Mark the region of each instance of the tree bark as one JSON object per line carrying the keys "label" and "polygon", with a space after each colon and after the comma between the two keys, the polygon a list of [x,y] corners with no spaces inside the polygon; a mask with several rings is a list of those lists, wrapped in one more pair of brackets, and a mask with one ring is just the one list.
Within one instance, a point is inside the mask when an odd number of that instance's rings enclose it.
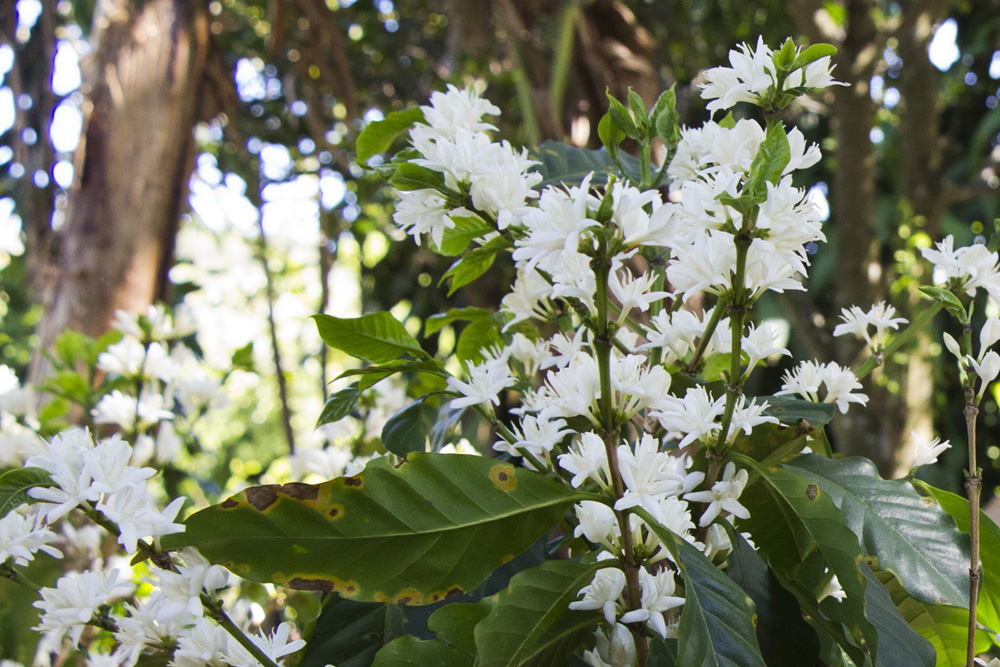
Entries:
{"label": "tree bark", "polygon": [[[179,0],[102,0],[95,8],[91,56],[83,63],[84,131],[76,161],[77,181],[70,191],[64,225],[52,233],[51,249],[35,287],[46,313],[39,325],[41,344],[46,349],[66,327],[96,337],[106,332],[117,308],[137,313],[163,293],[179,217],[185,207],[188,180],[193,164],[194,148],[192,131],[198,112],[197,90],[202,77],[208,41],[207,21],[201,4]],[[39,354],[32,366],[32,377],[46,373]]]}

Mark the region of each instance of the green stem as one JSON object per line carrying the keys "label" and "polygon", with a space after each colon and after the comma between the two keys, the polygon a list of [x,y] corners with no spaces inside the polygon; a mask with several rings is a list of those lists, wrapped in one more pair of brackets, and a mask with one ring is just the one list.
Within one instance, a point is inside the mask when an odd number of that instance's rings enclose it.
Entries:
{"label": "green stem", "polygon": [[[881,356],[885,358],[892,354],[913,337],[943,308],[943,302],[935,301],[915,318],[910,325],[896,336],[892,340],[884,349]],[[870,356],[854,373],[859,380],[863,378],[880,365],[876,356]]]}
{"label": "green stem", "polygon": [[[723,295],[719,297],[709,321],[692,358],[686,369],[687,375],[696,375],[700,361],[730,301],[728,295]],[[676,302],[680,304],[680,299]]]}
{"label": "green stem", "polygon": [[204,608],[219,625],[254,657],[263,667],[278,667],[277,663],[264,653],[232,620],[225,612],[219,602],[211,599],[207,594],[201,594],[201,600]]}
{"label": "green stem", "polygon": [[0,564],[0,577],[4,577],[19,585],[29,589],[37,594],[43,588],[27,577],[11,563]]}

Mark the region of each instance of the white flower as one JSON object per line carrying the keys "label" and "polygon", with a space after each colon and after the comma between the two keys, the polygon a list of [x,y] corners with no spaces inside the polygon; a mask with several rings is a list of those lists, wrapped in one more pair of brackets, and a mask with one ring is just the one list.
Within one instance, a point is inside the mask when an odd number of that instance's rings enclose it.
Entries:
{"label": "white flower", "polygon": [[512,429],[518,437],[514,443],[499,441],[492,447],[497,451],[505,451],[520,457],[517,448],[522,448],[537,456],[547,457],[555,445],[562,441],[565,436],[574,432],[566,427],[566,421],[560,418],[550,419],[539,416],[526,415],[520,421],[520,430],[516,425]]}
{"label": "white flower", "polygon": [[[863,337],[869,347],[876,351],[882,349],[885,345],[884,336],[886,329],[898,329],[899,325],[907,322],[906,318],[894,318],[895,308],[882,302],[877,302],[865,314],[858,306],[853,306],[849,309],[842,309],[841,319],[845,322],[834,328],[833,336],[840,336],[850,333]],[[874,326],[876,331],[874,341],[868,332],[868,326]]]}
{"label": "white flower", "polygon": [[155,542],[161,536],[185,531],[184,524],[173,523],[184,502],[184,497],[174,499],[163,511],[157,511],[145,487],[141,486],[130,486],[110,495],[99,503],[96,508],[117,525],[120,532],[118,541],[128,554],[135,554],[138,540],[145,537],[151,537]]}
{"label": "white flower", "polygon": [[739,45],[739,50],[730,50],[729,57],[731,68],[717,67],[706,71],[704,75],[707,82],[702,85],[701,98],[711,100],[707,106],[710,112],[727,109],[742,101],[755,102],[775,81],[776,74],[772,60],[772,52],[760,37],[754,51],[746,44]]}
{"label": "white flower", "polygon": [[[297,651],[305,646],[305,641],[300,639],[288,642],[291,629],[288,623],[283,622],[268,636],[264,637],[254,634],[248,634],[250,640],[260,648],[265,655],[278,664],[282,664],[281,658]],[[230,636],[227,643],[227,650],[222,656],[223,661],[235,667],[258,667],[259,663],[247,650]]]}
{"label": "white flower", "polygon": [[[588,478],[592,479],[602,486],[607,487],[606,479],[610,479],[606,450],[603,442],[599,436],[591,432],[586,432],[580,435],[579,441],[573,444],[566,454],[562,454],[558,458],[559,465],[574,475],[570,483],[576,489]],[[604,472],[604,478],[599,474]]]}
{"label": "white flower", "polygon": [[501,111],[498,107],[480,96],[479,92],[472,88],[460,89],[453,85],[449,84],[446,91],[435,91],[430,95],[429,105],[420,107],[424,117],[424,122],[431,128],[446,137],[453,136],[458,128],[464,128],[476,132],[497,129],[492,125],[481,121],[483,115],[500,115]]}
{"label": "white flower", "polygon": [[602,630],[595,631],[596,645],[594,649],[583,654],[583,661],[592,667],[634,667],[637,655],[633,636],[628,628],[620,623],[616,623],[613,629],[608,633]]}
{"label": "white flower", "polygon": [[663,612],[684,605],[684,597],[674,596],[675,588],[674,573],[668,569],[664,569],[653,576],[644,568],[639,570],[639,579],[642,591],[640,608],[628,612],[621,617],[621,623],[645,622],[665,639],[667,635],[667,628]]}
{"label": "white flower", "polygon": [[696,441],[709,442],[715,438],[722,425],[715,420],[723,415],[725,404],[725,398],[713,399],[702,384],[687,390],[683,398],[669,396],[665,397],[664,404],[659,410],[651,413],[667,431],[668,438],[679,439],[678,447],[684,447]]}
{"label": "white flower", "polygon": [[980,332],[980,356],[984,355],[986,350],[994,345],[1000,338],[1000,320],[996,317],[989,317]]}
{"label": "white flower", "polygon": [[579,522],[574,531],[574,537],[583,536],[592,543],[605,545],[610,548],[615,540],[620,534],[616,516],[613,510],[604,503],[585,500],[576,505],[574,509]]}
{"label": "white flower", "polygon": [[56,583],[56,588],[42,588],[39,593],[42,599],[32,604],[41,611],[40,624],[33,629],[46,634],[46,639],[57,646],[68,633],[73,645],[78,644],[85,625],[89,622],[99,607],[114,599],[129,594],[133,588],[131,583],[118,580],[119,570],[114,570],[109,573],[100,571],[70,572],[62,576]]}
{"label": "white flower", "polygon": [[57,558],[62,557],[61,551],[50,545],[60,537],[40,523],[43,515],[37,512],[33,516],[28,513],[23,514],[17,510],[9,512],[0,519],[0,565],[12,558],[15,565],[22,566],[33,560],[36,552],[41,551]]}
{"label": "white flower", "polygon": [[910,432],[916,442],[917,446],[917,458],[911,466],[911,470],[921,466],[936,462],[938,458],[943,452],[951,447],[950,441],[941,442],[939,437],[928,443],[924,441],[913,431]]}
{"label": "white flower", "polygon": [[183,558],[187,564],[179,564],[176,572],[158,569],[153,569],[146,581],[157,587],[166,600],[158,606],[156,619],[161,623],[169,623],[176,619],[180,620],[203,616],[203,607],[200,597],[206,591],[211,593],[228,586],[229,574],[223,567],[211,565],[193,549],[186,549],[183,553]]}
{"label": "white flower", "polygon": [[578,594],[583,596],[582,600],[570,602],[568,607],[574,610],[592,610],[601,609],[608,624],[615,623],[617,612],[616,606],[625,586],[625,573],[616,567],[607,567],[597,571],[591,584],[582,588]]}
{"label": "white flower", "polygon": [[138,400],[134,397],[127,395],[116,389],[102,397],[91,413],[96,424],[114,424],[125,430],[131,430],[137,426],[141,428],[154,424],[159,421],[173,419],[174,413],[165,408],[166,400],[161,394],[149,390],[143,391]]}
{"label": "white flower", "polygon": [[204,667],[208,665],[216,667],[222,664],[222,657],[226,651],[230,636],[221,626],[206,618],[201,617],[194,619],[194,625],[184,630],[177,640],[177,647],[174,652],[170,667]]}
{"label": "white flower", "polygon": [[583,352],[574,355],[565,367],[547,375],[544,386],[539,389],[536,395],[536,400],[541,407],[541,414],[547,418],[558,417],[569,418],[575,416],[586,416],[594,425],[598,423],[595,410],[600,388],[600,377],[596,359]]}
{"label": "white flower", "polygon": [[[774,395],[783,395],[794,394],[814,402],[835,402],[841,413],[846,413],[849,403],[867,404],[868,397],[861,393],[854,393],[854,390],[863,388],[861,384],[850,370],[835,363],[821,364],[810,361],[803,361],[796,369],[784,373],[782,389]],[[825,388],[825,395],[821,400],[818,393],[822,384]]]}
{"label": "white flower", "polygon": [[648,311],[651,303],[667,297],[670,293],[662,291],[651,291],[656,278],[652,274],[642,275],[634,278],[629,270],[625,269],[620,273],[614,270],[609,277],[609,287],[612,294],[621,306],[621,312],[618,318],[619,325],[626,320],[631,309],[636,308],[641,312]]}
{"label": "white flower", "polygon": [[495,406],[499,405],[499,392],[515,384],[516,378],[511,375],[507,362],[508,353],[506,352],[495,357],[489,355],[481,364],[468,366],[468,382],[463,382],[453,377],[448,377],[447,386],[449,390],[462,394],[463,397],[454,399],[450,403],[451,410],[478,404],[491,404]]}
{"label": "white flower", "polygon": [[145,647],[167,646],[172,643],[172,638],[181,632],[181,627],[191,620],[186,618],[180,623],[161,623],[157,620],[158,608],[166,600],[160,593],[154,592],[150,597],[134,605],[126,602],[123,606],[128,615],[116,617],[117,630],[114,634],[122,649],[126,654],[126,664],[134,664]]}
{"label": "white flower", "polygon": [[741,519],[749,518],[749,511],[737,501],[748,481],[748,472],[742,469],[737,472],[734,463],[730,462],[726,466],[722,480],[716,482],[710,491],[705,491],[689,493],[684,496],[685,500],[696,502],[709,503],[703,513],[699,522],[699,526],[704,527],[709,525],[723,510]]}
{"label": "white flower", "polygon": [[976,374],[981,380],[981,386],[979,392],[980,397],[984,394],[987,386],[990,383],[1000,374],[1000,356],[994,350],[990,350],[979,360],[975,360],[970,356],[968,359]]}
{"label": "white flower", "polygon": [[542,301],[550,296],[552,291],[551,285],[535,271],[526,269],[518,271],[514,284],[510,292],[501,299],[501,312],[513,315],[513,319],[509,320],[504,327],[504,331],[518,323],[532,318],[545,319],[547,314],[546,308]]}
{"label": "white flower", "polygon": [[100,498],[100,492],[91,486],[92,478],[84,469],[85,453],[94,447],[88,431],[84,429],[70,429],[54,436],[50,442],[42,444],[38,447],[39,453],[25,460],[25,466],[42,468],[50,474],[50,479],[57,486],[49,487],[36,487],[29,490],[28,496],[53,505],[45,508],[47,520],[52,523],[83,502],[95,502]]}
{"label": "white flower", "polygon": [[742,342],[742,349],[748,354],[747,374],[756,367],[759,362],[775,355],[791,356],[791,352],[776,342],[784,336],[785,332],[767,321],[758,326],[751,325]]}

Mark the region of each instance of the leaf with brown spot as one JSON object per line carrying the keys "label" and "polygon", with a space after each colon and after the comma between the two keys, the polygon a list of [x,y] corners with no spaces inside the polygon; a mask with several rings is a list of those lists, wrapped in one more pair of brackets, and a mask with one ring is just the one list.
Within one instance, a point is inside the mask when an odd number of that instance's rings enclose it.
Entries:
{"label": "leaf with brown spot", "polygon": [[373,460],[360,475],[338,479],[305,489],[305,485],[253,487],[232,498],[240,506],[223,511],[220,504],[195,513],[185,521],[186,532],[163,537],[162,545],[170,550],[194,545],[212,563],[226,563],[245,578],[289,586],[316,586],[315,580],[350,582],[358,587],[355,601],[387,601],[405,597],[408,604],[423,604],[434,591],[454,595],[474,589],[512,553],[521,553],[538,538],[560,522],[574,502],[591,497],[529,470],[509,468],[518,481],[513,488],[499,489],[490,476],[497,466],[496,460],[476,456],[413,453],[404,467],[396,469],[384,458]]}

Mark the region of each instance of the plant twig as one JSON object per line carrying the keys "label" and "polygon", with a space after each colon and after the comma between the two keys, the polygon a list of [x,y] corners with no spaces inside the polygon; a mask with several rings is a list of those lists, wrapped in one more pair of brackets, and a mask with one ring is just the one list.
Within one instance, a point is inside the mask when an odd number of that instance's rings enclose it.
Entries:
{"label": "plant twig", "polygon": [[971,381],[966,390],[966,406],[964,411],[966,422],[968,444],[969,470],[965,483],[969,499],[970,523],[970,538],[971,542],[969,576],[969,612],[967,646],[967,667],[974,667],[975,651],[976,616],[981,575],[979,568],[980,534],[980,497],[982,482],[977,464],[976,441],[975,429],[978,411]]}

